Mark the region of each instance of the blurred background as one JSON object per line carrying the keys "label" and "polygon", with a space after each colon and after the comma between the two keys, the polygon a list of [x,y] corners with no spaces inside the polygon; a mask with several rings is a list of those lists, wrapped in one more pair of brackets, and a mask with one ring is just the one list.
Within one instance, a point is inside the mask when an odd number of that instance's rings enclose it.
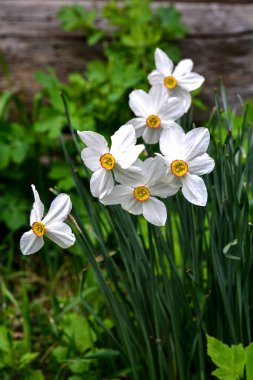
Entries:
{"label": "blurred background", "polygon": [[[79,305],[79,281],[82,271],[87,265],[87,259],[76,245],[66,253],[49,243],[41,252],[31,257],[22,257],[19,248],[19,240],[22,233],[27,230],[30,210],[33,202],[30,184],[35,183],[47,208],[54,196],[47,190],[53,186],[59,191],[69,193],[78,209],[81,202],[76,194],[74,183],[64,157],[59,138],[61,134],[73,157],[77,171],[88,190],[88,180],[82,170],[80,159],[73,149],[60,92],[65,94],[72,123],[74,130],[94,130],[108,137],[132,116],[128,108],[128,95],[133,89],[140,88],[148,90],[147,75],[154,67],[154,52],[156,47],[160,47],[176,62],[183,58],[191,58],[195,62],[194,70],[206,78],[203,88],[193,95],[193,109],[191,115],[196,124],[205,125],[214,104],[214,89],[218,88],[221,77],[226,89],[230,111],[236,123],[243,111],[243,102],[253,96],[253,1],[179,1],[175,2],[139,0],[109,1],[30,0],[0,0],[0,236],[0,354],[0,379],[20,378],[36,380],[56,378],[78,380],[83,373],[90,372],[89,379],[101,379],[105,376],[98,361],[85,363],[81,369],[69,364],[59,368],[61,360],[74,358],[90,349],[98,338],[89,333],[88,321],[82,316],[88,311]],[[87,279],[91,289],[88,296],[94,309],[101,314],[105,324],[110,328],[111,324],[92,275]],[[83,213],[84,226],[92,233],[89,219]],[[99,345],[106,348],[107,339],[101,335]],[[253,115],[253,103],[249,100],[249,111]],[[78,334],[86,323],[87,328],[83,334]],[[109,374],[111,364],[107,362]],[[95,200],[90,199],[95,208]]]}

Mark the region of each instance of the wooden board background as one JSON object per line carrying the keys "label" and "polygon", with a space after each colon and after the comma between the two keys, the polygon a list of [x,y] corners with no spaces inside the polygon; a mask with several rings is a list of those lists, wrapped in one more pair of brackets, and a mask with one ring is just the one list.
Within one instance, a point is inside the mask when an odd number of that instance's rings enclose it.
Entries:
{"label": "wooden board background", "polygon": [[[240,107],[239,95],[242,99],[253,98],[253,2],[247,0],[239,2],[234,0],[213,3],[206,0],[201,2],[181,1],[174,2],[174,4],[181,13],[183,20],[189,29],[189,34],[186,39],[179,42],[184,56],[192,58],[195,63],[195,70],[205,76],[206,80],[202,99],[209,104],[213,105],[213,91],[218,85],[221,76],[227,88],[229,103],[236,108]],[[80,33],[66,33],[61,30],[56,16],[60,7],[65,4],[78,3],[88,8],[94,7],[100,9],[105,1],[79,0],[80,1],[65,0],[0,0],[0,48],[4,53],[9,65],[14,89],[22,93],[26,101],[30,102],[35,91],[39,88],[34,79],[34,74],[37,69],[42,69],[49,65],[54,67],[62,80],[66,80],[68,73],[75,71],[83,71],[88,60],[100,57],[101,53],[99,47],[87,47]],[[0,89],[8,89],[8,82],[0,75]],[[163,4],[168,5],[169,1],[152,1],[153,7]]]}

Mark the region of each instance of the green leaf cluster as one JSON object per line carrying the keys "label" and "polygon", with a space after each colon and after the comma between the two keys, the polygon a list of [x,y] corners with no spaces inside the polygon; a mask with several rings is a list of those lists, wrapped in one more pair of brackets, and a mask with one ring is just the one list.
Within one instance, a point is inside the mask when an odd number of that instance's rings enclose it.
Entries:
{"label": "green leaf cluster", "polygon": [[253,342],[248,346],[245,349],[242,344],[228,346],[217,339],[208,335],[207,336],[207,352],[213,362],[218,368],[213,371],[212,375],[222,380],[239,380],[244,378],[245,365],[246,369],[247,380],[253,380]]}
{"label": "green leaf cluster", "polygon": [[[65,6],[58,13],[62,28],[67,31],[82,30],[88,44],[97,44],[101,55],[102,59],[90,60],[84,73],[71,73],[65,85],[60,82],[52,69],[48,69],[47,73],[39,71],[36,76],[37,80],[42,86],[42,90],[37,96],[37,115],[35,125],[35,130],[44,133],[50,138],[56,138],[65,127],[64,111],[59,96],[59,92],[63,92],[67,96],[69,111],[74,129],[103,131],[107,136],[117,129],[126,119],[130,119],[131,115],[128,108],[128,95],[135,88],[146,88],[146,76],[154,68],[154,51],[157,46],[163,48],[176,62],[181,56],[176,44],[177,40],[184,37],[187,31],[181,20],[179,12],[172,6],[158,8],[152,11],[150,1],[142,1],[128,0],[119,5],[117,1],[109,1],[102,10],[104,24],[101,25],[101,17],[93,10],[88,10],[79,5]],[[45,99],[50,103],[44,107]]]}
{"label": "green leaf cluster", "polygon": [[27,380],[43,380],[45,379],[41,370],[33,370],[31,366],[35,359],[38,357],[39,353],[37,352],[31,352],[27,351],[26,342],[23,340],[17,341],[13,340],[7,327],[3,325],[0,325],[0,374],[2,379],[10,378],[8,375],[12,374],[13,378],[18,377]]}

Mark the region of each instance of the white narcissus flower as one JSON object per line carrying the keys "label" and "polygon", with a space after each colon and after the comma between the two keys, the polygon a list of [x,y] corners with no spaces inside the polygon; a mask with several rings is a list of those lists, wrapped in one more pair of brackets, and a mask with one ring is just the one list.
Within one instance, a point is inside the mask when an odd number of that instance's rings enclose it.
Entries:
{"label": "white narcissus flower", "polygon": [[213,169],[215,164],[213,159],[206,153],[210,139],[210,135],[208,129],[200,127],[201,128],[196,128],[185,134],[184,130],[179,126],[163,130],[160,140],[160,150],[162,155],[158,154],[161,158],[162,156],[167,166],[168,171],[164,179],[164,182],[168,181],[169,186],[173,182],[182,188],[182,192],[185,198],[190,202],[196,205],[205,206],[207,202],[207,191],[204,180],[199,176],[210,173]]}
{"label": "white narcissus flower", "polygon": [[121,183],[121,177],[124,176],[124,170],[130,167],[137,159],[139,155],[144,149],[144,145],[136,145],[136,137],[134,127],[131,125],[123,125],[111,138],[112,143],[110,150],[104,137],[96,132],[84,131],[77,131],[78,134],[87,147],[82,150],[81,157],[84,163],[90,170],[94,172],[90,181],[90,189],[93,196],[96,197],[101,198],[112,191],[114,184],[113,173],[117,181]]}
{"label": "white narcissus flower", "polygon": [[43,236],[45,235],[62,248],[68,248],[75,243],[75,235],[73,234],[71,229],[64,221],[68,216],[72,208],[72,204],[69,196],[63,193],[58,195],[52,202],[48,212],[43,219],[44,210],[44,206],[34,185],[32,185],[32,188],[35,200],[30,215],[30,220],[31,230],[23,234],[20,241],[20,250],[25,255],[29,255],[34,253],[41,249],[44,244]]}
{"label": "white narcissus flower", "polygon": [[141,167],[141,172],[136,172],[134,177],[131,172],[128,178],[126,173],[123,184],[117,185],[113,188],[112,192],[101,199],[101,203],[108,205],[113,205],[120,204],[123,209],[135,215],[143,214],[146,220],[157,226],[165,225],[167,217],[167,211],[164,203],[155,197],[167,198],[169,196],[173,195],[179,190],[179,186],[173,182],[171,185],[163,183],[162,181],[166,173],[166,166],[159,157],[145,159],[144,163],[140,161],[135,165]]}
{"label": "white narcissus flower", "polygon": [[183,59],[177,64],[175,68],[171,60],[161,49],[157,48],[155,52],[155,58],[156,70],[154,70],[148,75],[148,79],[151,85],[161,84],[167,89],[169,96],[178,97],[184,99],[185,103],[185,112],[187,112],[190,107],[191,103],[191,96],[189,92],[193,91],[197,89],[201,86],[204,81],[204,77],[192,71],[193,67],[193,61],[190,59]]}
{"label": "white narcissus flower", "polygon": [[144,141],[148,144],[154,144],[158,142],[163,129],[170,125],[184,114],[185,105],[181,98],[177,98],[173,97],[169,98],[165,86],[157,85],[152,87],[148,93],[142,90],[134,90],[129,96],[129,105],[130,107],[137,117],[130,120],[129,123],[135,127],[136,135],[138,137],[142,136]]}

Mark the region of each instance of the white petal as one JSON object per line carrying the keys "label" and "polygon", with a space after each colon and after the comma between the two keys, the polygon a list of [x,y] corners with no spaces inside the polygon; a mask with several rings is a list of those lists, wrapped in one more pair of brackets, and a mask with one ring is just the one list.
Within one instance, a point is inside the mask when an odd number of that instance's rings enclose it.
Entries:
{"label": "white petal", "polygon": [[163,129],[161,127],[154,129],[156,128],[152,128],[146,127],[143,133],[143,140],[148,144],[155,144],[159,142],[160,136]]}
{"label": "white petal", "polygon": [[180,177],[175,176],[171,171],[169,166],[167,170],[166,176],[164,178],[162,182],[164,182],[164,183],[178,188],[182,187],[182,178]]}
{"label": "white petal", "polygon": [[205,79],[204,78],[204,77],[196,73],[194,73],[192,72],[178,79],[178,86],[179,86],[183,89],[189,92],[189,91],[193,91],[199,88],[203,83]]}
{"label": "white petal", "polygon": [[44,242],[43,237],[39,237],[34,234],[32,230],[30,230],[22,235],[20,242],[20,249],[22,253],[22,254],[27,255],[33,254],[34,253],[41,249],[44,244]]}
{"label": "white petal", "polygon": [[193,160],[189,161],[188,162],[189,174],[201,175],[210,173],[213,169],[215,165],[215,163],[213,159],[206,153],[203,154],[203,155],[196,157]]}
{"label": "white petal", "polygon": [[143,215],[147,221],[157,226],[161,226],[165,225],[167,217],[167,211],[165,206],[164,203],[157,199],[152,197],[151,197],[145,202],[143,202]]}
{"label": "white petal", "polygon": [[30,216],[30,225],[37,221],[41,221],[44,211],[44,206],[40,199],[39,195],[34,185],[31,185],[34,196],[35,201],[34,201]]}
{"label": "white petal", "polygon": [[168,93],[166,89],[163,85],[155,85],[157,86],[152,86],[149,92],[149,102],[150,106],[149,111],[151,116],[151,114],[156,114],[159,116],[160,111],[164,106],[166,107],[169,105],[167,104],[168,98]]}
{"label": "white petal", "polygon": [[163,85],[164,83],[164,75],[157,70],[153,70],[148,76],[148,80],[151,86],[158,85]]}
{"label": "white petal", "polygon": [[156,157],[154,158],[150,157],[145,160],[143,164],[143,174],[146,179],[146,183],[148,187],[163,179],[166,173],[166,166],[164,162],[160,157]]}
{"label": "white petal", "polygon": [[158,196],[162,198],[166,198],[173,195],[177,193],[180,188],[180,184],[175,180],[173,180],[171,176],[168,176],[168,180],[166,183],[160,182],[157,183],[149,187],[152,196]]}
{"label": "white petal", "polygon": [[187,112],[189,109],[191,105],[191,101],[192,101],[190,93],[179,86],[176,86],[175,88],[169,91],[170,96],[181,98],[184,103],[183,104],[185,108],[185,112]]}
{"label": "white petal", "polygon": [[177,64],[173,72],[173,76],[176,78],[178,78],[182,76],[191,72],[193,68],[193,61],[190,59],[183,59]]}
{"label": "white petal", "polygon": [[129,148],[126,152],[119,154],[117,154],[116,159],[117,166],[120,166],[121,168],[126,169],[130,167],[137,159],[140,154],[145,148],[146,147],[142,144],[134,146],[133,146]]}
{"label": "white petal", "polygon": [[186,161],[190,161],[194,159],[196,157],[204,154],[207,150],[209,143],[210,139],[210,135],[209,132],[207,128],[199,127],[200,128],[195,128],[186,134],[183,142],[184,150],[184,156]]}
{"label": "white petal", "polygon": [[110,194],[107,195],[100,199],[101,200],[99,201],[105,205],[113,205],[120,204],[126,200],[131,198],[133,195],[133,190],[130,186],[120,185],[116,185],[113,189]]}
{"label": "white petal", "polygon": [[97,151],[91,148],[84,148],[81,153],[81,157],[84,163],[88,168],[94,172],[95,171],[101,168],[100,158],[101,156]]}
{"label": "white petal", "polygon": [[135,187],[139,185],[144,184],[146,181],[145,177],[143,176],[142,171],[140,167],[134,166],[135,164],[126,169],[122,169],[121,167],[117,166],[114,170],[115,180],[121,184],[122,184]]}
{"label": "white petal", "polygon": [[113,177],[111,171],[107,171],[106,169],[102,168],[95,172],[94,172],[91,178],[90,183],[90,189],[93,196],[96,197],[100,198],[111,192],[114,186],[114,182]]}
{"label": "white petal", "polygon": [[149,99],[148,95],[145,91],[141,90],[135,90],[130,93],[129,98],[129,106],[132,110],[136,116],[145,118],[149,116]]}
{"label": "white petal", "polygon": [[66,223],[60,222],[54,222],[49,224],[46,228],[46,236],[62,248],[67,248],[71,246],[75,243],[76,238],[71,229]]}
{"label": "white petal", "polygon": [[143,202],[140,202],[135,199],[133,195],[132,195],[130,199],[130,197],[122,202],[121,207],[125,210],[132,214],[137,215],[139,215],[143,213]]}
{"label": "white petal", "polygon": [[[140,152],[144,149],[144,145],[139,145],[135,146],[137,138],[136,137],[135,131],[133,126],[126,124],[128,125],[124,125],[111,137],[112,143],[112,144],[110,152],[115,158],[117,163],[121,165],[119,162],[122,158],[122,154],[131,155],[130,150],[134,148],[136,148],[136,151],[139,151],[136,158],[131,162],[134,162],[137,158]],[[134,149],[132,153],[134,153],[135,149]]]}
{"label": "white petal", "polygon": [[133,126],[135,130],[135,133],[137,138],[141,136],[142,136],[144,130],[146,126],[146,119],[144,118],[138,117],[140,118],[134,118],[130,120],[129,120],[127,124],[129,124]]}
{"label": "white petal", "polygon": [[95,132],[90,131],[86,131],[80,132],[82,131],[77,131],[78,135],[87,146],[95,150],[101,155],[107,153],[109,150],[108,145],[104,137],[101,135]]}
{"label": "white petal", "polygon": [[186,102],[182,101],[182,98],[170,97],[166,103],[166,104],[160,111],[159,116],[161,119],[163,123],[174,121],[181,117],[185,112],[185,103]]}
{"label": "white petal", "polygon": [[182,178],[182,192],[185,198],[191,203],[201,206],[205,206],[207,202],[207,190],[204,182],[202,178],[197,176],[198,175],[193,175],[188,173],[183,177]]}
{"label": "white petal", "polygon": [[161,50],[162,49],[157,48],[155,52],[155,61],[157,70],[161,72],[164,76],[170,76],[173,70],[173,63],[166,53]]}
{"label": "white petal", "polygon": [[72,204],[70,198],[67,194],[63,193],[61,193],[53,200],[50,206],[49,210],[47,214],[42,221],[46,226],[47,229],[47,224],[57,221],[64,221],[68,216],[72,208]]}
{"label": "white petal", "polygon": [[178,124],[174,123],[168,127],[169,128],[164,129],[161,135],[160,140],[160,150],[164,156],[166,156],[170,162],[170,164],[173,160],[177,159],[180,159],[180,157],[182,149],[182,143],[184,142],[185,134],[184,130]]}

